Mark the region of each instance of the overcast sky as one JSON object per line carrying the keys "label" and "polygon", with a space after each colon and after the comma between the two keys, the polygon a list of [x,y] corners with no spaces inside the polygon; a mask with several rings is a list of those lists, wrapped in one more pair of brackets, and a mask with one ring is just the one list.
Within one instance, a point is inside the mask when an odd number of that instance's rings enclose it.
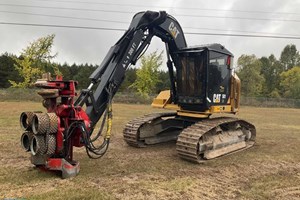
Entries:
{"label": "overcast sky", "polygon": [[[164,10],[176,18],[182,26],[184,32],[245,34],[258,35],[296,36],[300,38],[300,0],[270,0],[266,1],[256,0],[218,0],[214,1],[194,0],[129,0],[123,1],[109,0],[13,0],[0,0],[0,22],[42,24],[112,28],[127,29],[135,12],[147,10]],[[83,63],[100,64],[110,47],[115,44],[124,32],[120,31],[94,30],[62,28],[5,25],[0,23],[0,54],[7,52],[19,55],[22,49],[37,38],[52,34],[56,34],[53,50],[59,54],[55,61],[62,63]],[[278,58],[283,48],[288,44],[295,44],[300,50],[300,40],[292,39],[280,39],[262,38],[196,35],[186,34],[186,39],[189,46],[213,43],[221,43],[235,55],[235,61],[241,54],[255,54],[259,57],[274,54]],[[158,49],[164,49],[164,44],[158,39],[153,39],[148,53]],[[115,22],[104,22],[106,20]]]}

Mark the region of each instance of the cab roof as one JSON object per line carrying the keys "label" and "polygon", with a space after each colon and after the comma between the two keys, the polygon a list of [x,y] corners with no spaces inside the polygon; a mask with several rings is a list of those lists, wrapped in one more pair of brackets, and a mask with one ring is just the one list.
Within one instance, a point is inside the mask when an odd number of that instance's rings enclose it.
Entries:
{"label": "cab roof", "polygon": [[196,46],[188,47],[183,48],[176,52],[177,53],[194,53],[201,52],[205,50],[213,51],[228,55],[229,55],[233,57],[234,55],[222,45],[217,43],[213,43],[215,44],[209,44]]}

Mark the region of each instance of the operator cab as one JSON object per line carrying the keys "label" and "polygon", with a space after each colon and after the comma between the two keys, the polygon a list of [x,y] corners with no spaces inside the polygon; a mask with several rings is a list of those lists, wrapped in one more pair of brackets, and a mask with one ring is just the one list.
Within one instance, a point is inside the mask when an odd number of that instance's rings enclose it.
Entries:
{"label": "operator cab", "polygon": [[177,102],[184,110],[200,111],[204,111],[213,105],[227,105],[229,101],[230,91],[231,86],[232,64],[233,54],[219,44],[213,44],[209,45],[185,48],[180,50],[175,53],[175,61],[177,81]]}

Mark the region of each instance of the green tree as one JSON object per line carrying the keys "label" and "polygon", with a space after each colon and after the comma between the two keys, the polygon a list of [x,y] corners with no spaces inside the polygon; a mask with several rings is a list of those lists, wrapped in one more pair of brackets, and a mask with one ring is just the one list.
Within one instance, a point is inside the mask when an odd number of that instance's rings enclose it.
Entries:
{"label": "green tree", "polygon": [[136,80],[137,76],[136,74],[137,70],[136,68],[130,68],[126,70],[125,74],[125,78],[118,91],[121,92],[131,92],[133,88],[129,86],[131,86]]}
{"label": "green tree", "polygon": [[59,71],[61,72],[64,80],[72,80],[73,78],[70,71],[70,66],[66,63],[62,64],[63,65],[59,64],[58,65]]}
{"label": "green tree", "polygon": [[141,61],[141,68],[137,70],[137,76],[136,81],[130,86],[134,88],[135,88],[140,95],[144,97],[149,97],[149,94],[156,92],[155,89],[158,83],[160,82],[159,77],[159,68],[162,64],[162,55],[163,51],[159,53],[156,51],[148,55],[142,56]]}
{"label": "green tree", "polygon": [[279,97],[278,88],[279,90],[280,79],[280,75],[283,71],[284,70],[283,67],[280,62],[276,58],[272,53],[268,58],[266,57],[262,57],[260,60],[262,64],[261,69],[261,74],[262,74],[264,78],[263,88],[263,95],[265,95],[271,97]]}
{"label": "green tree", "polygon": [[83,89],[83,88],[87,88],[90,83],[90,81],[89,77],[95,69],[95,66],[89,65],[87,63],[84,65],[79,65],[78,68],[78,73],[73,76],[73,79],[77,81],[78,81],[78,88]]}
{"label": "green tree", "polygon": [[288,45],[287,44],[281,53],[280,60],[286,71],[292,68],[293,67],[298,65],[300,60],[299,53],[297,50],[296,46],[292,44]]}
{"label": "green tree", "polygon": [[264,77],[260,74],[261,70],[261,60],[257,59],[255,55],[243,55],[238,58],[238,69],[237,73],[239,77],[241,80],[241,86],[242,94],[246,96],[258,96],[261,94],[262,90],[262,84],[264,80]]}
{"label": "green tree", "polygon": [[289,70],[284,72],[280,75],[281,77],[281,82],[280,84],[282,93],[284,97],[289,98],[293,98],[300,99],[300,68],[298,65],[297,67],[293,67],[293,68]]}
{"label": "green tree", "polygon": [[55,74],[59,73],[57,65],[50,64],[50,62],[53,58],[57,56],[57,54],[52,54],[52,48],[55,35],[54,34],[44,37],[40,38],[37,40],[29,44],[29,46],[22,50],[20,57],[14,59],[16,63],[14,66],[24,81],[19,82],[12,80],[8,81],[12,84],[12,87],[16,87],[25,88],[29,87],[44,73],[50,68],[52,68]]}
{"label": "green tree", "polygon": [[8,81],[12,79],[20,81],[22,80],[18,73],[14,67],[15,61],[13,60],[17,57],[14,55],[6,53],[5,53],[0,56],[0,88],[7,88],[11,86],[10,82]]}
{"label": "green tree", "polygon": [[163,90],[167,90],[170,89],[171,85],[170,87],[170,81],[169,72],[167,71],[159,71],[159,81],[156,86],[155,93],[158,93]]}

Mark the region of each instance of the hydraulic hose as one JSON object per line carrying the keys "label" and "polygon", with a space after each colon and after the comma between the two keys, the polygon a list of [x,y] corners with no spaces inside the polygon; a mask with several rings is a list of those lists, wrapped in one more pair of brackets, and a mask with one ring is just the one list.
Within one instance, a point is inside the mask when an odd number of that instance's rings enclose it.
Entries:
{"label": "hydraulic hose", "polygon": [[[84,123],[80,121],[76,121],[70,124],[68,128],[67,133],[65,137],[66,144],[64,145],[67,147],[66,150],[67,151],[68,142],[71,137],[77,128],[79,128],[82,134],[82,137],[86,150],[88,156],[93,159],[97,159],[103,156],[106,152],[108,148],[111,135],[112,131],[112,95],[112,88],[114,88],[110,85],[107,90],[108,94],[107,108],[105,112],[104,113],[100,128],[98,132],[95,137],[91,137],[92,133],[91,131],[87,129]],[[98,140],[103,133],[105,122],[107,122],[106,132],[103,136],[103,141],[100,146],[97,146],[93,143]],[[68,156],[68,151],[67,154]]]}

